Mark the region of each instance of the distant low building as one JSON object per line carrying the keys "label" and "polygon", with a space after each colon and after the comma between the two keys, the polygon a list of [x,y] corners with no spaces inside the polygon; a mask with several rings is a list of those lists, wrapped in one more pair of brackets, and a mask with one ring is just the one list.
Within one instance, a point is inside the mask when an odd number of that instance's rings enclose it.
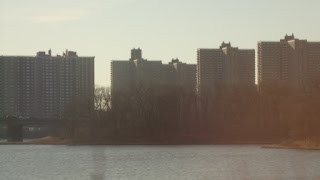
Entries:
{"label": "distant low building", "polygon": [[86,99],[93,107],[94,87],[94,57],[79,57],[76,52],[71,51],[67,51],[61,56],[51,56],[51,51],[50,49],[47,55],[45,52],[38,52],[36,56],[0,56],[0,114],[12,115],[25,117],[48,118],[61,118],[67,105],[71,104],[75,99],[79,98]]}
{"label": "distant low building", "polygon": [[150,61],[142,58],[142,53],[141,49],[131,49],[131,56],[129,60],[113,60],[111,63],[111,93],[114,94],[118,92],[126,92],[131,90],[135,87],[140,86],[145,86],[161,85],[161,69],[162,63],[160,60],[156,61]]}
{"label": "distant low building", "polygon": [[189,64],[179,61],[179,59],[172,59],[172,61],[167,64],[163,65],[165,82],[170,85],[182,88],[185,92],[190,92],[195,93],[196,91],[196,67],[198,67],[194,64]]}
{"label": "distant low building", "polygon": [[188,89],[195,89],[196,76],[196,65],[191,65],[181,62],[177,59],[172,60],[169,64],[162,64],[162,60],[149,60],[142,58],[142,53],[141,49],[131,49],[131,58],[128,60],[113,60],[111,63],[111,93],[114,95],[118,93],[130,91],[132,88],[141,86],[146,88],[150,87],[155,88],[163,86],[169,87],[167,86],[182,87]]}

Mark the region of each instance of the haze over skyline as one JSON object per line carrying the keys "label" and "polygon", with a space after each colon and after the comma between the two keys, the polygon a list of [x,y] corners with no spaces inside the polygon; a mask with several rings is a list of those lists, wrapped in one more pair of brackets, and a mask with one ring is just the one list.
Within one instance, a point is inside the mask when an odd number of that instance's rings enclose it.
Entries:
{"label": "haze over skyline", "polygon": [[95,56],[95,81],[96,85],[110,86],[110,60],[129,60],[131,49],[140,47],[143,51],[143,58],[161,60],[166,63],[173,58],[179,58],[182,62],[196,63],[196,49],[201,48],[218,48],[222,41],[231,42],[233,46],[244,48],[256,48],[258,40],[277,41],[286,34],[295,33],[296,38],[305,39],[312,41],[320,41],[320,26],[316,20],[320,18],[318,10],[320,2],[316,0],[310,0],[306,2],[295,0],[277,0],[261,1],[247,0],[243,1],[191,0],[182,1],[174,0],[165,0],[161,1],[151,0],[94,0],[90,1],[80,0],[76,1],[66,0],[45,1],[39,0],[18,1],[14,0],[0,0],[0,55],[35,55],[37,51],[46,51],[51,48],[54,55],[61,54],[66,49],[78,52],[79,56]]}

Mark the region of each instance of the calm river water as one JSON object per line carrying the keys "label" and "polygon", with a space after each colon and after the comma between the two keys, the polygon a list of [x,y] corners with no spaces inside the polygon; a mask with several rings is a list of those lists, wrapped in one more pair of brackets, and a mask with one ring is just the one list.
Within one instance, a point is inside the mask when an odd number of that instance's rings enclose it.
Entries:
{"label": "calm river water", "polygon": [[224,179],[228,180],[239,179],[261,179],[265,180],[278,179],[312,179],[316,180],[320,179],[320,151],[285,150],[277,149],[265,149],[258,146],[161,146],[40,146],[24,145],[26,146],[0,145],[0,179],[7,180],[107,180],[124,180],[128,179],[139,180],[173,180],[177,179],[186,180],[190,179],[195,180],[214,180]]}

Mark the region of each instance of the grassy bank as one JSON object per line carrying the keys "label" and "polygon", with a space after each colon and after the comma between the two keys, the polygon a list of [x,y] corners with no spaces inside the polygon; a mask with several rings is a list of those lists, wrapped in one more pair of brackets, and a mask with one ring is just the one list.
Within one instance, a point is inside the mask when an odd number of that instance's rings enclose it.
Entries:
{"label": "grassy bank", "polygon": [[23,142],[4,142],[0,143],[0,145],[255,145],[272,144],[269,142],[247,141],[219,141],[201,140],[185,141],[177,139],[157,140],[136,139],[116,140],[95,140],[89,139],[91,140],[77,139],[78,140],[65,139],[57,137],[48,136],[46,137],[25,141]]}
{"label": "grassy bank", "polygon": [[289,149],[293,149],[310,150],[320,150],[320,140],[310,139],[304,139],[300,140],[288,140],[283,142],[279,144],[268,145],[262,146],[265,148],[272,148]]}
{"label": "grassy bank", "polygon": [[40,138],[26,141],[22,142],[1,142],[0,145],[67,145],[72,144],[70,140],[68,139],[63,139],[55,137],[48,136],[46,137]]}

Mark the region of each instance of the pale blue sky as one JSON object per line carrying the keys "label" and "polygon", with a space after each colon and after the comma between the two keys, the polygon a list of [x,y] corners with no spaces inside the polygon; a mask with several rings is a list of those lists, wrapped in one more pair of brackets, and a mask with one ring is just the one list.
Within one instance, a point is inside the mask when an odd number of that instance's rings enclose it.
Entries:
{"label": "pale blue sky", "polygon": [[148,59],[159,59],[166,63],[173,57],[189,63],[196,63],[196,48],[218,48],[222,41],[230,41],[235,46],[242,48],[256,48],[257,41],[264,40],[277,41],[287,33],[295,33],[295,37],[312,41],[320,41],[320,0],[231,0],[227,1],[219,0],[76,0],[0,0],[0,55],[34,55],[37,51],[51,48],[54,54],[61,53],[66,49],[77,51],[79,55],[90,56],[96,56],[95,67],[95,73],[96,84],[103,85],[110,85],[110,59],[129,59],[130,48],[139,47],[143,49],[143,56]]}

